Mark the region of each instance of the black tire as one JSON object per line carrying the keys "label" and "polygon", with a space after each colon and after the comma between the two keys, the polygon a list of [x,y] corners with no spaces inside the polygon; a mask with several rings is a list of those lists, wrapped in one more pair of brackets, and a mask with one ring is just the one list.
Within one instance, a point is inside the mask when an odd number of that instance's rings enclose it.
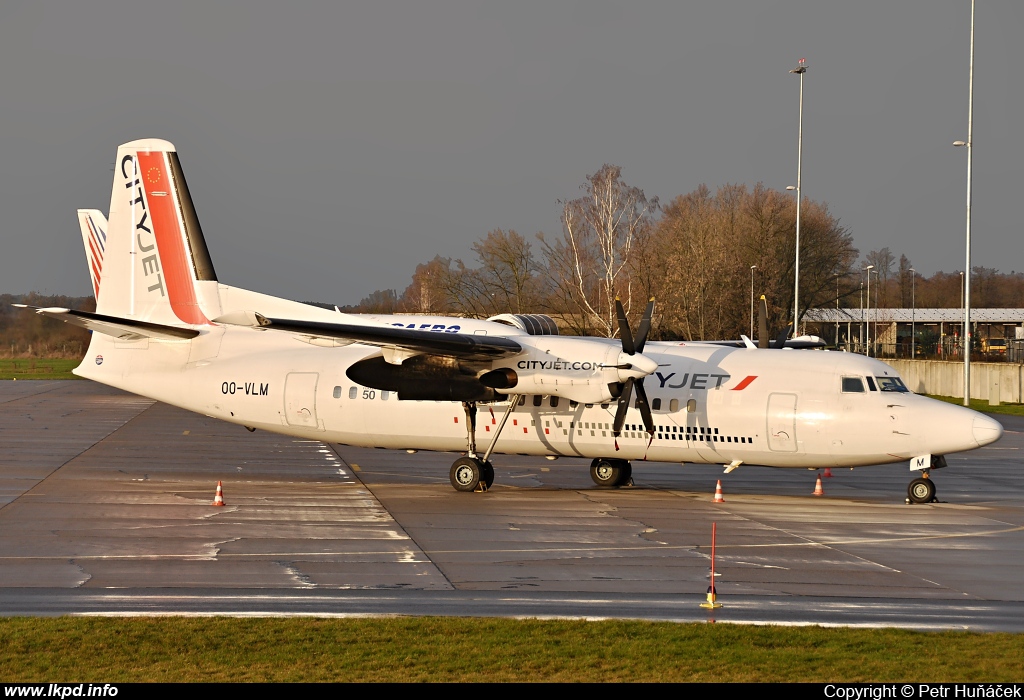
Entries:
{"label": "black tire", "polygon": [[605,488],[617,488],[622,485],[621,478],[623,470],[621,461],[612,459],[595,459],[591,465],[591,475],[592,479],[597,486]]}
{"label": "black tire", "polygon": [[616,486],[629,486],[632,482],[632,467],[630,462],[620,460],[620,468],[621,468],[619,480]]}
{"label": "black tire", "polygon": [[934,483],[931,479],[921,478],[916,478],[909,483],[907,492],[909,501],[916,504],[930,503],[935,500],[936,490]]}
{"label": "black tire", "polygon": [[488,490],[490,489],[493,484],[495,476],[493,465],[489,462],[483,462],[483,467],[481,480],[485,485]]}
{"label": "black tire", "polygon": [[457,491],[464,492],[471,492],[475,490],[480,482],[484,472],[481,461],[467,457],[462,457],[454,462],[450,470],[450,481],[452,485]]}

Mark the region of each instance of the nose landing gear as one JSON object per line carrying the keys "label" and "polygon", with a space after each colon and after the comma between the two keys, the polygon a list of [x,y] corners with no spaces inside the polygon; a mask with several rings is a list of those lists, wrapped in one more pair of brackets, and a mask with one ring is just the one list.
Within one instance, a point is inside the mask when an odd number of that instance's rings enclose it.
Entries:
{"label": "nose landing gear", "polygon": [[922,476],[923,477],[912,480],[908,486],[907,504],[919,504],[930,503],[936,501],[936,488],[934,483],[929,477],[926,471]]}

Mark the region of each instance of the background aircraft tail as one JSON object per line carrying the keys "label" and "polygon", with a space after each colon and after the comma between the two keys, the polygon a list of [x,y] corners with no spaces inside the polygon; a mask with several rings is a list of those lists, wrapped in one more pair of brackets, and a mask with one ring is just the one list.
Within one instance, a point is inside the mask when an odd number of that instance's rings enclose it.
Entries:
{"label": "background aircraft tail", "polygon": [[103,261],[106,247],[106,240],[107,220],[100,210],[88,209],[79,209],[78,216],[95,299],[99,297],[99,289],[102,278]]}
{"label": "background aircraft tail", "polygon": [[117,153],[108,222],[96,210],[79,210],[79,216],[97,302],[97,313],[160,324],[177,325],[208,325],[220,312],[217,278],[174,145],[164,140],[144,139],[120,145]]}

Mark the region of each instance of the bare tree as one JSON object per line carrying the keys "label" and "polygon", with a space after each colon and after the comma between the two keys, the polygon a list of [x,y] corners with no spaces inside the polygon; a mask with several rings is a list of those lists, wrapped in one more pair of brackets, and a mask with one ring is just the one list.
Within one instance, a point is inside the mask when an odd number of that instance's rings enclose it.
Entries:
{"label": "bare tree", "polygon": [[595,173],[587,177],[583,197],[563,203],[562,238],[549,244],[542,235],[538,234],[549,262],[548,273],[552,283],[560,290],[562,299],[569,302],[573,310],[584,317],[580,326],[592,325],[605,336],[612,337],[618,330],[614,302],[616,295],[622,296],[628,310],[634,288],[628,267],[638,238],[649,225],[651,217],[658,208],[658,198],[648,199],[640,188],[627,186],[621,179],[621,167],[606,164]]}
{"label": "bare tree", "polygon": [[[895,261],[894,256],[888,247],[884,247],[877,251],[871,251],[866,256],[867,265],[874,265],[874,272],[877,276],[878,283],[877,288],[878,306],[886,309],[889,305],[888,301],[889,297],[888,290],[890,278],[892,274],[892,268]],[[874,299],[871,304],[875,304]]]}
{"label": "bare tree", "polygon": [[482,239],[473,244],[473,249],[481,264],[477,276],[480,286],[480,292],[488,302],[490,314],[507,312],[526,313],[533,311],[538,302],[540,287],[538,276],[539,268],[531,249],[531,244],[514,230],[504,231],[497,229],[491,231]]}

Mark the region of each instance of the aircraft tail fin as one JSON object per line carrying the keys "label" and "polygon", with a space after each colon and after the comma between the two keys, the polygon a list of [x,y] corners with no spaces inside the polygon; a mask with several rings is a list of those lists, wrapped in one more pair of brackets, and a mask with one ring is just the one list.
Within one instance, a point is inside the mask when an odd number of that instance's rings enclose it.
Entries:
{"label": "aircraft tail fin", "polygon": [[[220,312],[217,278],[174,145],[164,140],[144,139],[120,145],[117,153],[108,222],[95,210],[83,210],[79,212],[97,299],[97,313],[159,324],[182,326],[208,325]],[[91,230],[98,224],[106,224],[99,266],[94,266],[95,256],[90,256]]]}
{"label": "aircraft tail fin", "polygon": [[103,260],[105,255],[107,223],[106,217],[99,210],[91,209],[79,209],[78,216],[95,299],[99,297],[99,289],[102,277]]}

